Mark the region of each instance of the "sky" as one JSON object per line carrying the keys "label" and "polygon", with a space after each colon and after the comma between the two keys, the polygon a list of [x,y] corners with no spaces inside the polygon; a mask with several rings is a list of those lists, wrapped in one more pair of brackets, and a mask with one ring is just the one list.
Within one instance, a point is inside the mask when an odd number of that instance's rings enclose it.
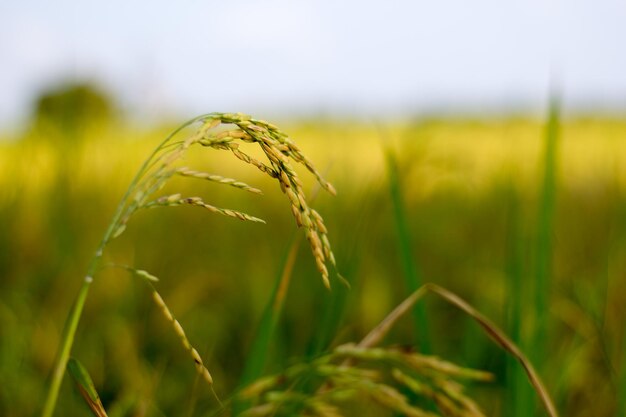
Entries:
{"label": "sky", "polygon": [[6,0],[0,4],[0,126],[11,125],[27,118],[34,99],[42,90],[64,81],[92,81],[111,91],[127,110],[139,117],[156,118],[168,113],[187,117],[213,111],[240,111],[250,113],[300,115],[326,113],[377,115],[389,115],[448,110],[467,112],[500,112],[519,108],[529,110],[544,109],[550,90],[558,90],[567,108],[626,111],[626,1],[533,0],[417,1],[320,0],[136,1],[56,1]]}

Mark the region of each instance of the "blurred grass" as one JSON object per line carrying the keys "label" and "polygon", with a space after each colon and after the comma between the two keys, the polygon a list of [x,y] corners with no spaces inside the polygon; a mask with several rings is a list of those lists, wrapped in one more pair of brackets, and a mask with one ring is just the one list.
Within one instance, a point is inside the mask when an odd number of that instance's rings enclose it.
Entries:
{"label": "blurred grass", "polygon": [[268,352],[280,318],[288,291],[301,240],[300,235],[293,235],[286,254],[284,257],[283,265],[277,278],[260,320],[254,339],[249,350],[240,383],[241,388],[251,383],[263,375],[263,371],[268,359]]}
{"label": "blurred grass", "polygon": [[[62,326],[89,259],[119,199],[143,158],[170,128],[140,130],[119,125],[86,132],[84,140],[67,147],[33,129],[25,136],[0,143],[0,406],[2,417],[34,415],[40,406]],[[533,276],[528,264],[537,248],[530,244],[537,222],[545,138],[543,121],[519,118],[479,120],[419,120],[389,125],[387,132],[396,147],[406,221],[402,229],[412,240],[411,256],[424,279],[454,290],[495,321],[525,339],[530,322],[520,313],[535,294],[528,289]],[[545,324],[549,337],[542,372],[564,416],[612,416],[624,411],[624,308],[626,304],[625,253],[626,120],[591,118],[561,119],[558,164],[554,165],[560,191],[553,196],[551,295],[545,302]],[[109,259],[150,270],[161,278],[159,288],[193,341],[197,341],[222,397],[227,397],[239,382],[250,354],[256,329],[271,296],[293,228],[285,201],[251,168],[224,161],[219,153],[205,159],[190,157],[187,165],[240,179],[268,192],[261,197],[183,179],[175,186],[222,206],[241,209],[268,220],[268,225],[250,225],[188,208],[142,213],[110,250]],[[320,120],[303,123],[279,123],[320,166],[331,165],[328,177],[340,192],[336,198],[321,195],[314,205],[326,220],[342,274],[352,283],[350,292],[336,285],[331,295],[322,287],[310,253],[300,247],[280,319],[275,317],[272,341],[266,345],[264,372],[275,372],[298,358],[349,340],[359,340],[407,293],[400,277],[404,273],[397,252],[397,219],[385,180],[387,168],[378,130],[361,122]],[[87,367],[110,415],[180,415],[180,402],[192,392],[195,373],[179,343],[159,314],[142,285],[119,272],[108,271],[94,283],[73,353]],[[506,400],[519,391],[507,376],[505,356],[482,338],[474,339],[467,321],[446,306],[433,305],[427,315],[433,353],[462,365],[487,369],[499,377],[493,385],[475,387],[472,393],[491,415],[508,415]],[[65,380],[57,415],[81,416],[82,400]],[[411,319],[400,322],[388,339],[394,344],[413,344],[414,325]],[[199,388],[194,415],[202,415],[215,404],[209,392]]]}
{"label": "blurred grass", "polygon": [[[414,259],[411,238],[407,224],[401,180],[401,176],[398,166],[397,158],[393,150],[387,148],[386,153],[387,167],[390,195],[393,208],[393,216],[398,238],[396,239],[403,271],[405,287],[408,294],[412,294],[420,288],[423,284]],[[427,355],[432,353],[432,349],[430,343],[429,328],[426,311],[423,304],[418,304],[413,308],[415,339],[415,345],[422,353]]]}
{"label": "blurred grass", "polygon": [[539,210],[537,222],[536,261],[533,290],[534,296],[533,327],[533,335],[531,344],[532,350],[531,356],[539,369],[542,369],[545,361],[548,341],[547,336],[547,331],[550,313],[548,307],[551,292],[554,220],[557,186],[557,148],[560,125],[558,102],[554,98],[549,110],[544,143],[544,152],[542,167],[542,176],[540,188]]}
{"label": "blurred grass", "polygon": [[[534,265],[527,270],[532,272],[532,278],[525,289],[522,282],[523,276],[520,242],[519,208],[515,207],[510,208],[512,234],[510,238],[510,259],[508,265],[510,288],[509,296],[511,301],[510,314],[510,328],[514,339],[526,352],[541,375],[545,375],[545,366],[549,359],[548,347],[551,342],[548,327],[551,322],[550,318],[551,312],[549,306],[552,292],[554,219],[557,189],[557,147],[560,129],[559,106],[557,99],[553,97],[548,111],[543,138],[542,158],[538,167],[539,179],[535,235],[531,252]],[[526,380],[523,370],[509,360],[508,373],[512,389],[510,397],[509,410],[510,415],[519,417],[533,415],[537,407],[532,387]],[[523,334],[523,320],[529,321],[529,334]],[[512,195],[511,204],[520,205]]]}
{"label": "blurred grass", "polygon": [[[506,213],[506,249],[505,259],[506,297],[508,304],[506,311],[507,316],[508,330],[512,341],[522,348],[524,342],[523,331],[524,308],[529,297],[529,292],[524,282],[526,272],[524,258],[524,246],[527,241],[523,234],[521,220],[522,216],[519,198],[512,184],[508,182],[504,197],[507,202]],[[530,385],[518,361],[511,357],[507,357],[506,364],[506,383],[507,391],[505,401],[505,415],[513,417],[528,415],[533,403]]]}
{"label": "blurred grass", "polygon": [[[524,343],[531,359],[541,374],[545,376],[545,368],[548,361],[548,347],[551,342],[549,335],[550,313],[549,304],[552,292],[554,221],[557,187],[557,169],[560,122],[558,98],[552,97],[549,108],[544,137],[543,159],[541,167],[541,183],[539,187],[540,195],[538,205],[537,230],[535,258],[534,283],[532,287],[533,300],[528,303],[533,306],[530,314],[532,326],[530,343]],[[527,395],[521,394],[522,401],[516,405],[528,415],[533,412],[535,401],[531,401],[532,391],[525,385],[521,392],[527,391]]]}

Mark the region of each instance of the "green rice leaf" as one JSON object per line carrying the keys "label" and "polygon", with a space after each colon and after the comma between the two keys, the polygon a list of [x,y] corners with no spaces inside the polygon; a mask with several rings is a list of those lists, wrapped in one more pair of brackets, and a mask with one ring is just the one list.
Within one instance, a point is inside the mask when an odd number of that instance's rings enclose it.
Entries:
{"label": "green rice leaf", "polygon": [[77,360],[71,357],[68,362],[67,368],[75,383],[81,395],[93,413],[97,417],[107,417],[106,412],[101,402],[98,394],[95,388],[95,386],[86,368]]}

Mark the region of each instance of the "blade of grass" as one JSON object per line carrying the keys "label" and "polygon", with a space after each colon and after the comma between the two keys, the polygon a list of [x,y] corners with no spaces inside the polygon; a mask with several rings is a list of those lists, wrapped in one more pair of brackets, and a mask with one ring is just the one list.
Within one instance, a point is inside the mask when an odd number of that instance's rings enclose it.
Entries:
{"label": "blade of grass", "polygon": [[[542,370],[546,357],[548,305],[552,267],[553,222],[556,192],[557,147],[559,124],[559,110],[557,98],[552,96],[550,104],[543,142],[543,151],[542,174],[539,197],[534,250],[535,260],[533,278],[527,303],[529,311],[524,315],[530,319],[530,330],[529,339],[522,345],[538,368]],[[532,395],[530,387],[526,384],[518,383],[514,388],[522,406],[516,410],[514,416],[525,416],[534,409],[530,399]]]}
{"label": "blade of grass", "polygon": [[[291,238],[289,246],[283,261],[281,271],[277,278],[267,303],[265,307],[257,330],[244,366],[243,372],[239,380],[238,387],[241,388],[246,386],[262,376],[268,357],[268,352],[277,327],[278,322],[283,309],[284,303],[301,243],[301,234],[294,232]],[[250,405],[239,401],[234,401],[232,406],[233,408],[233,415],[238,415]]]}
{"label": "blade of grass", "polygon": [[[522,325],[524,314],[524,308],[528,293],[522,283],[524,276],[524,265],[522,248],[523,242],[520,208],[521,202],[511,181],[506,192],[507,204],[507,224],[506,257],[507,297],[508,303],[507,318],[509,333],[514,343],[521,346],[523,342]],[[533,414],[532,393],[525,374],[516,362],[515,358],[508,356],[506,363],[506,414],[513,417],[525,417]]]}
{"label": "blade of grass", "polygon": [[93,413],[97,417],[107,417],[107,414],[101,402],[98,394],[95,388],[95,386],[88,372],[80,362],[74,358],[70,358],[67,365],[68,371],[72,377],[81,395]]}
{"label": "blade of grass", "polygon": [[551,100],[544,140],[543,173],[537,225],[536,260],[536,266],[534,288],[534,298],[533,331],[531,357],[541,370],[545,358],[547,329],[548,303],[551,287],[553,232],[553,228],[557,186],[556,182],[557,160],[557,148],[559,132],[559,105],[557,100],[555,96]]}
{"label": "blade of grass", "polygon": [[239,382],[239,386],[242,387],[247,385],[261,376],[267,360],[269,347],[281,314],[297,256],[302,241],[301,235],[294,232],[282,265],[281,271],[276,280],[268,301],[263,312],[261,320],[244,367],[244,370]]}
{"label": "blade of grass", "polygon": [[[417,267],[412,254],[412,244],[406,215],[398,165],[397,158],[392,149],[387,148],[385,152],[386,156],[387,168],[389,180],[389,189],[393,206],[394,218],[398,241],[399,250],[404,274],[406,289],[410,292],[415,292],[420,286],[422,281]],[[425,308],[423,304],[419,304],[414,307],[413,312],[413,316],[416,339],[416,345],[422,353],[427,354],[431,353],[428,321]]]}

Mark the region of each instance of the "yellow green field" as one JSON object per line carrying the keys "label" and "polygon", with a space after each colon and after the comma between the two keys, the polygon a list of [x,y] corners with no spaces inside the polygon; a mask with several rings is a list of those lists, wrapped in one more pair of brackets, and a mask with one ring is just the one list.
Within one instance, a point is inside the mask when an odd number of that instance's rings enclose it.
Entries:
{"label": "yellow green field", "polygon": [[[292,137],[338,191],[335,197],[316,191],[314,177],[299,169],[307,195],[317,194],[312,206],[324,216],[340,272],[350,283],[350,290],[333,279],[331,292],[324,288],[311,253],[296,229],[287,200],[270,179],[219,150],[190,154],[184,165],[240,180],[265,191],[262,196],[195,180],[174,178],[159,195],[175,192],[200,196],[215,206],[233,208],[267,220],[265,225],[242,222],[190,207],[142,211],[131,222],[126,232],[107,249],[106,260],[145,269],[161,279],[155,284],[213,375],[217,396],[228,399],[240,382],[247,362],[262,355],[251,350],[256,330],[292,247],[299,245],[288,291],[261,367],[264,374],[276,373],[294,363],[315,357],[347,341],[358,341],[410,293],[406,283],[406,261],[412,264],[421,283],[434,282],[464,298],[509,334],[533,361],[562,416],[614,416],[626,413],[626,119],[599,117],[569,117],[558,120],[553,166],[546,160],[546,121],[528,118],[436,119],[384,122],[337,120],[275,121]],[[40,413],[66,318],[95,249],[133,175],[151,150],[174,126],[142,128],[121,124],[92,126],[70,139],[41,127],[0,140],[0,416],[13,417]],[[106,269],[94,280],[71,352],[90,372],[109,416],[206,416],[218,407],[213,396],[200,379],[170,325],[157,310],[144,284],[120,269]],[[492,383],[469,383],[468,392],[489,416],[545,416],[521,369],[470,319],[436,297],[423,300],[428,330],[418,335],[413,317],[404,317],[385,340],[384,345],[421,346],[427,341],[432,354],[465,367],[487,370],[496,376]],[[89,410],[66,375],[56,409],[56,416],[88,416]],[[398,172],[395,192],[386,153],[395,154]],[[555,169],[555,189],[546,189],[545,172]]]}

